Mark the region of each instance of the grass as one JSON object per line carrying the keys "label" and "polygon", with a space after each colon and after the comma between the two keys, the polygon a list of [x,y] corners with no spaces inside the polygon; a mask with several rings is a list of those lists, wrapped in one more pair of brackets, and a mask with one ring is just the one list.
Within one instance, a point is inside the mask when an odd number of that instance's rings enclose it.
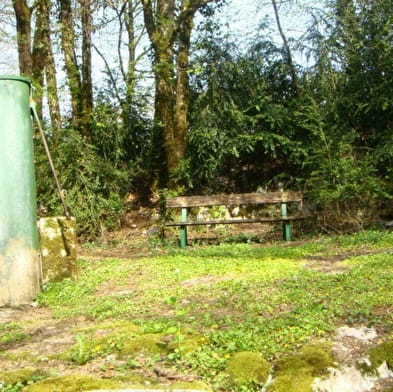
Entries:
{"label": "grass", "polygon": [[[337,325],[350,324],[378,325],[387,331],[392,331],[393,288],[392,284],[393,256],[388,250],[393,247],[393,233],[371,231],[349,236],[322,238],[296,245],[281,244],[262,247],[249,244],[229,244],[192,248],[186,250],[166,249],[162,255],[133,260],[105,259],[98,261],[79,260],[80,278],[76,281],[67,280],[49,285],[39,298],[40,305],[51,309],[59,320],[85,316],[101,325],[118,325],[109,333],[95,337],[94,331],[76,331],[76,343],[62,358],[82,365],[96,358],[114,354],[125,362],[124,370],[131,373],[136,369],[154,367],[155,362],[181,373],[195,374],[216,391],[237,391],[226,371],[227,363],[237,354],[243,352],[258,352],[272,364],[283,356],[292,354],[308,343],[326,337]],[[0,337],[19,330],[18,326],[0,328]],[[328,270],[318,268],[316,260],[323,261]],[[252,384],[247,391],[260,390],[261,386]],[[137,344],[148,347],[142,356]],[[368,255],[358,255],[362,252],[376,252]],[[345,254],[344,260],[333,257]]]}
{"label": "grass", "polygon": [[30,336],[22,330],[22,326],[19,323],[15,322],[10,322],[6,323],[0,324],[0,349],[8,344],[11,344],[22,341],[28,338]]}

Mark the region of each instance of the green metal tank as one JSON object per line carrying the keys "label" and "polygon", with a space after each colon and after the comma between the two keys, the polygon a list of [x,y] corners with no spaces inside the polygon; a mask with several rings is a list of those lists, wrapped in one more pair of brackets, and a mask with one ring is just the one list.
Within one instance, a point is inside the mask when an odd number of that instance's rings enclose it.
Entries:
{"label": "green metal tank", "polygon": [[31,84],[28,79],[17,76],[0,76],[0,220],[0,306],[8,305],[12,306],[29,303],[36,297],[40,290],[41,270],[40,265],[39,244],[36,217],[36,193],[34,169],[32,130],[32,123],[30,109]]}

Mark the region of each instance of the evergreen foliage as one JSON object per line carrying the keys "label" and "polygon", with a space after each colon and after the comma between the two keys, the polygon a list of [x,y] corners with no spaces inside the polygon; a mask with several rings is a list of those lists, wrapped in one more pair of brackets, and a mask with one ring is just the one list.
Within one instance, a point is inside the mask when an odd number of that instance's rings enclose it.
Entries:
{"label": "evergreen foliage", "polygon": [[[393,76],[393,28],[390,1],[329,0],[323,13],[311,8],[314,23],[310,25],[306,35],[296,42],[287,40],[293,52],[301,49],[310,61],[309,65],[289,67],[283,55],[283,50],[269,35],[269,26],[263,23],[252,39],[241,45],[231,37],[224,34],[214,12],[205,12],[191,47],[188,75],[190,82],[189,128],[187,133],[185,155],[172,175],[179,192],[189,194],[255,191],[259,188],[275,190],[282,181],[285,189],[305,190],[310,208],[319,214],[321,229],[340,231],[360,229],[393,216],[390,200],[393,193],[393,100],[391,87]],[[162,153],[163,137],[152,124],[153,113],[147,98],[151,93],[136,90],[123,101],[126,94],[120,86],[115,93],[106,87],[99,87],[96,96],[89,144],[69,125],[52,137],[52,149],[63,186],[68,190],[68,201],[79,222],[81,234],[90,236],[117,226],[123,208],[122,199],[128,192],[137,193],[141,201],[148,201],[150,193],[166,187],[168,178],[160,177],[166,171]],[[59,212],[57,198],[41,148],[37,143],[37,177],[39,200],[52,212]],[[114,72],[107,75],[107,85],[113,86]],[[143,91],[143,83],[136,81],[139,90]],[[293,81],[293,69],[297,77],[295,89]]]}

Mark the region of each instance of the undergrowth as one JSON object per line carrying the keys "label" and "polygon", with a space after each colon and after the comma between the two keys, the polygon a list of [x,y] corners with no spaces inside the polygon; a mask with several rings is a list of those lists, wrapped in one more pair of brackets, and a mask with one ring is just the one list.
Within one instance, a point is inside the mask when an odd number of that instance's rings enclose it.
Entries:
{"label": "undergrowth", "polygon": [[[230,360],[242,352],[260,353],[271,364],[284,356],[298,351],[308,343],[328,336],[337,325],[358,324],[383,326],[385,330],[392,330],[393,320],[390,310],[393,305],[393,289],[391,283],[393,268],[393,256],[390,252],[393,242],[393,234],[384,232],[365,232],[351,236],[322,239],[296,245],[279,244],[275,246],[264,247],[247,244],[227,244],[183,250],[168,249],[160,256],[134,260],[105,259],[98,261],[79,261],[80,276],[78,281],[67,280],[49,285],[39,298],[40,306],[48,306],[60,320],[81,315],[102,324],[127,323],[133,333],[129,333],[120,328],[98,338],[90,331],[78,331],[74,345],[63,359],[79,364],[112,354],[124,361],[126,370],[154,367],[155,362],[186,374],[195,374],[217,391],[236,391],[238,387],[232,384],[226,369]],[[312,267],[315,259],[330,263],[328,271]],[[252,391],[261,386],[250,382],[245,390]],[[147,349],[147,341],[151,342],[157,349]]]}

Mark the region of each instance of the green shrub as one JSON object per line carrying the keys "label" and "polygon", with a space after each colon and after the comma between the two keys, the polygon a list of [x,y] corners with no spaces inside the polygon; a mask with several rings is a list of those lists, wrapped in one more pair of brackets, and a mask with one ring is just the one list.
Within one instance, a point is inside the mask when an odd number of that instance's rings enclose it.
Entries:
{"label": "green shrub", "polygon": [[[307,182],[308,191],[307,196],[317,207],[321,213],[319,222],[323,229],[329,231],[333,230],[342,232],[360,230],[366,228],[378,219],[378,211],[383,200],[389,197],[385,189],[385,184],[377,174],[376,165],[372,156],[362,155],[356,151],[348,140],[341,140],[337,137],[333,140],[325,143],[321,141],[321,146],[318,147],[318,141],[314,146],[316,151],[309,159],[309,166],[311,170],[310,177]],[[327,137],[321,131],[323,141]]]}
{"label": "green shrub", "polygon": [[[62,133],[61,142],[57,145],[52,143],[50,147],[54,163],[61,186],[66,192],[66,202],[72,215],[76,217],[78,234],[88,238],[94,237],[108,229],[113,229],[119,226],[121,213],[123,209],[122,196],[126,190],[128,182],[128,170],[118,167],[112,162],[97,154],[96,150],[92,145],[86,144],[82,137],[72,129],[64,129]],[[58,192],[45,154],[41,145],[41,140],[36,140],[35,153],[38,203],[46,207],[48,215],[62,215],[63,211]]]}

